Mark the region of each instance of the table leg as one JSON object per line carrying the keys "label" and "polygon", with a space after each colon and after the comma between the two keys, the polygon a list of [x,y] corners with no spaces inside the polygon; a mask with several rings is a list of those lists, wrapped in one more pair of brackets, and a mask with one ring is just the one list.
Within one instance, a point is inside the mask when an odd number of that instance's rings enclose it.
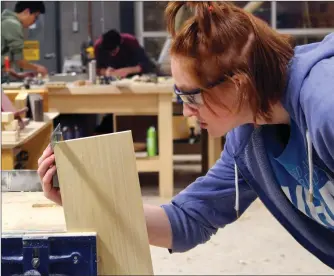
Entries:
{"label": "table leg", "polygon": [[3,170],[14,170],[15,162],[14,149],[2,149],[1,152],[1,163],[2,161],[1,168]]}
{"label": "table leg", "polygon": [[170,95],[159,95],[159,101],[158,124],[158,131],[159,153],[160,166],[159,177],[159,193],[161,197],[166,198],[172,198],[174,191],[173,168],[173,137],[172,133],[173,129],[172,124],[172,100]]}
{"label": "table leg", "polygon": [[54,122],[50,121],[45,128],[32,139],[30,140],[21,147],[23,151],[24,150],[27,151],[29,155],[29,158],[26,165],[26,169],[35,170],[39,169],[38,168],[38,160],[39,158],[42,154],[44,150],[49,144],[50,143],[50,139],[53,129],[53,123]]}

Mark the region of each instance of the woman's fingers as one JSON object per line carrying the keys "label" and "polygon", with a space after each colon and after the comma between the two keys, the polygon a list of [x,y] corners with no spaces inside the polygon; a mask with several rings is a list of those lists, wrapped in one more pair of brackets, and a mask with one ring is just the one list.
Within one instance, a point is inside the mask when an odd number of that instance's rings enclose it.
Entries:
{"label": "woman's fingers", "polygon": [[41,179],[43,179],[46,173],[51,166],[54,165],[55,158],[53,153],[52,155],[48,157],[42,162],[40,164],[37,171],[40,178]]}
{"label": "woman's fingers", "polygon": [[49,168],[46,172],[43,178],[42,177],[42,182],[43,190],[45,194],[49,193],[52,189],[52,178],[56,171],[56,166],[52,166],[54,167]]}
{"label": "woman's fingers", "polygon": [[43,151],[42,155],[38,160],[38,165],[39,167],[41,163],[48,157],[52,154],[53,154],[53,151],[50,145],[48,145],[48,147]]}

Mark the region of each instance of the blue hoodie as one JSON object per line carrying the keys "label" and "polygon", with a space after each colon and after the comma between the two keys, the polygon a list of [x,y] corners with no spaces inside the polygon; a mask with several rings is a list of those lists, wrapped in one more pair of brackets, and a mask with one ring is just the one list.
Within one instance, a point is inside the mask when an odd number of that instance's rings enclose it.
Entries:
{"label": "blue hoodie", "polygon": [[220,158],[204,177],[200,177],[179,194],[174,197],[170,204],[162,205],[171,223],[173,242],[170,252],[183,252],[207,241],[220,229],[238,219],[257,197],[281,224],[300,244],[324,263],[334,269],[334,74],[334,33],[326,36],[322,42],[295,47],[294,56],[289,65],[289,75],[282,103],[290,115],[291,129],[288,144],[284,149],[273,137],[274,125],[255,128],[251,123],[234,129],[227,134],[225,146]]}

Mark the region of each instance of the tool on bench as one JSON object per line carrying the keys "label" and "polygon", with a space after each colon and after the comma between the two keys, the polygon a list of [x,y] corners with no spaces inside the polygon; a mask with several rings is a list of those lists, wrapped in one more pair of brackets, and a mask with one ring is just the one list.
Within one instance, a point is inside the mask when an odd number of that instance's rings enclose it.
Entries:
{"label": "tool on bench", "polygon": [[[53,150],[56,143],[63,140],[63,137],[61,129],[61,125],[59,123],[51,135],[51,140],[50,144],[52,149]],[[52,183],[53,187],[59,188],[59,184],[57,170],[56,172],[52,179]]]}

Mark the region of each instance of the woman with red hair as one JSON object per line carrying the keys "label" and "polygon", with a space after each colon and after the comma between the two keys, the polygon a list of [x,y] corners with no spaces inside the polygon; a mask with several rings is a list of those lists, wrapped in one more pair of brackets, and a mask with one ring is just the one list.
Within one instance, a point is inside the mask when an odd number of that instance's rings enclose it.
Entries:
{"label": "woman with red hair", "polygon": [[[324,263],[334,268],[334,72],[334,34],[327,35],[322,42],[294,47],[290,37],[278,33],[261,20],[230,3],[222,2],[174,2],[168,4],[166,11],[168,29],[172,36],[171,54],[171,69],[175,84],[175,92],[183,101],[184,116],[196,116],[202,128],[206,128],[211,136],[221,136],[227,134],[225,146],[220,158],[206,175],[197,179],[168,204],[157,206],[144,205],[150,244],[167,248],[172,252],[183,252],[209,240],[218,230],[238,219],[256,198],[260,198],[271,213],[300,244]],[[61,204],[59,192],[51,188],[50,181],[55,169],[48,169],[55,159],[49,147],[40,159],[39,171],[46,197]],[[194,13],[176,33],[175,18],[178,11],[185,4],[193,7]]]}

